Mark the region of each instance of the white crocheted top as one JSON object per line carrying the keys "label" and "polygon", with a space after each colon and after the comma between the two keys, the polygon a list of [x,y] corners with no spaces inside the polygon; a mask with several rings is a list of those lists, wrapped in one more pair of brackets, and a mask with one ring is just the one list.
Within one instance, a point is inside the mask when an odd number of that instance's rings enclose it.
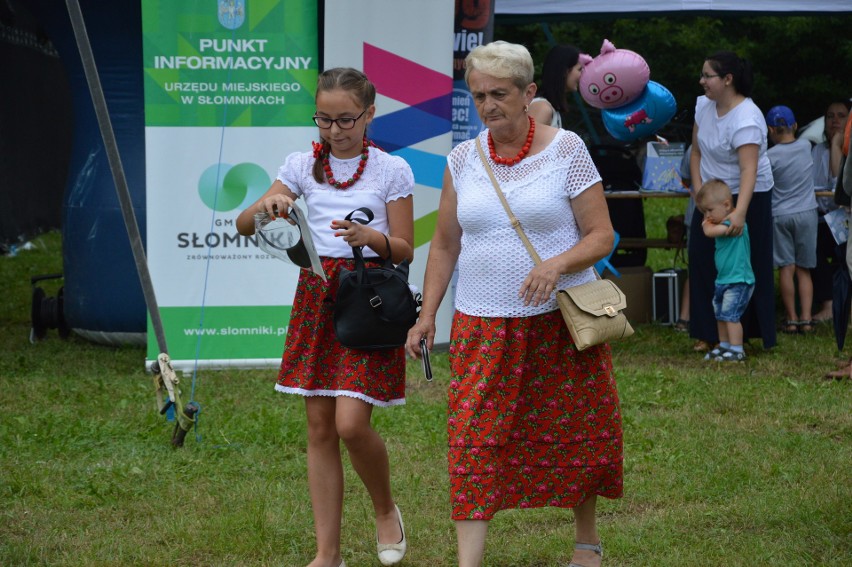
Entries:
{"label": "white crocheted top", "polygon": [[[448,156],[449,168],[457,195],[457,216],[462,229],[461,250],[458,262],[459,275],[455,300],[456,309],[468,315],[491,317],[529,317],[558,309],[554,296],[550,302],[537,306],[524,306],[518,295],[518,290],[534,264],[520,238],[510,224],[506,213],[480,160],[474,140],[468,140],[458,145]],[[479,135],[485,153],[510,206],[532,244],[542,259],[553,257],[573,247],[580,239],[579,229],[571,205],[571,200],[601,179],[583,141],[573,132],[560,130],[546,149],[512,166],[495,165],[488,156],[486,131]],[[590,268],[581,272],[561,276],[557,287],[567,288],[596,279]]]}

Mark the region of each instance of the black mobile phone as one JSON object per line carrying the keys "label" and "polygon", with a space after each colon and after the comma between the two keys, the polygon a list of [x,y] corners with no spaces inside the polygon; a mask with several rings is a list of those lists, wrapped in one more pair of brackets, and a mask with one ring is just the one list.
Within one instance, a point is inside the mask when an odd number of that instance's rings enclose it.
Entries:
{"label": "black mobile phone", "polygon": [[424,337],[420,339],[421,358],[422,366],[425,377],[427,381],[432,381],[433,378],[428,348],[426,338]]}

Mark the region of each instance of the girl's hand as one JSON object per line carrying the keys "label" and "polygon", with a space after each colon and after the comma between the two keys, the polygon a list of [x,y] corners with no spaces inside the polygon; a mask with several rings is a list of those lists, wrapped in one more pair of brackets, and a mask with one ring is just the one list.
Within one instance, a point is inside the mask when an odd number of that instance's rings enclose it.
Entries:
{"label": "girl's hand", "polygon": [[346,243],[351,246],[356,247],[370,246],[372,234],[376,231],[360,223],[346,220],[333,220],[331,223],[331,229],[335,231],[334,236],[343,238]]}
{"label": "girl's hand", "polygon": [[289,218],[289,211],[295,202],[290,197],[282,193],[278,193],[267,197],[259,202],[259,212],[265,212],[269,214],[271,218],[283,218],[288,220],[292,225],[296,222]]}

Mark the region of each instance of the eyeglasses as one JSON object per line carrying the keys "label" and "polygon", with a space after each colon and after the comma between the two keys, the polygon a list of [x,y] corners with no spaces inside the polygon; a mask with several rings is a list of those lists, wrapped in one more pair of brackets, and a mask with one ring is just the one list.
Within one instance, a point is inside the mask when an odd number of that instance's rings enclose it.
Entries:
{"label": "eyeglasses", "polygon": [[704,79],[704,80],[708,80],[715,77],[719,77],[722,75],[716,74],[711,74],[701,73],[699,76],[699,80]]}
{"label": "eyeglasses", "polygon": [[331,128],[332,124],[336,123],[339,128],[343,130],[348,130],[354,128],[356,122],[365,114],[367,109],[366,109],[356,117],[344,117],[333,119],[327,117],[315,115],[312,117],[315,124],[322,129],[327,129]]}

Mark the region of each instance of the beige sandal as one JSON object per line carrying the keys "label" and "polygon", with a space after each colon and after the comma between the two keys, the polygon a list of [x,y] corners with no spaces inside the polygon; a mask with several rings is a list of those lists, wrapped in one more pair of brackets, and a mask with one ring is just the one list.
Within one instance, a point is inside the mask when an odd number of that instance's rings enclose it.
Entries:
{"label": "beige sandal", "polygon": [[828,380],[832,379],[840,381],[841,380],[850,379],[852,376],[852,364],[848,364],[845,366],[837,369],[833,371],[828,372],[824,375],[824,379]]}

